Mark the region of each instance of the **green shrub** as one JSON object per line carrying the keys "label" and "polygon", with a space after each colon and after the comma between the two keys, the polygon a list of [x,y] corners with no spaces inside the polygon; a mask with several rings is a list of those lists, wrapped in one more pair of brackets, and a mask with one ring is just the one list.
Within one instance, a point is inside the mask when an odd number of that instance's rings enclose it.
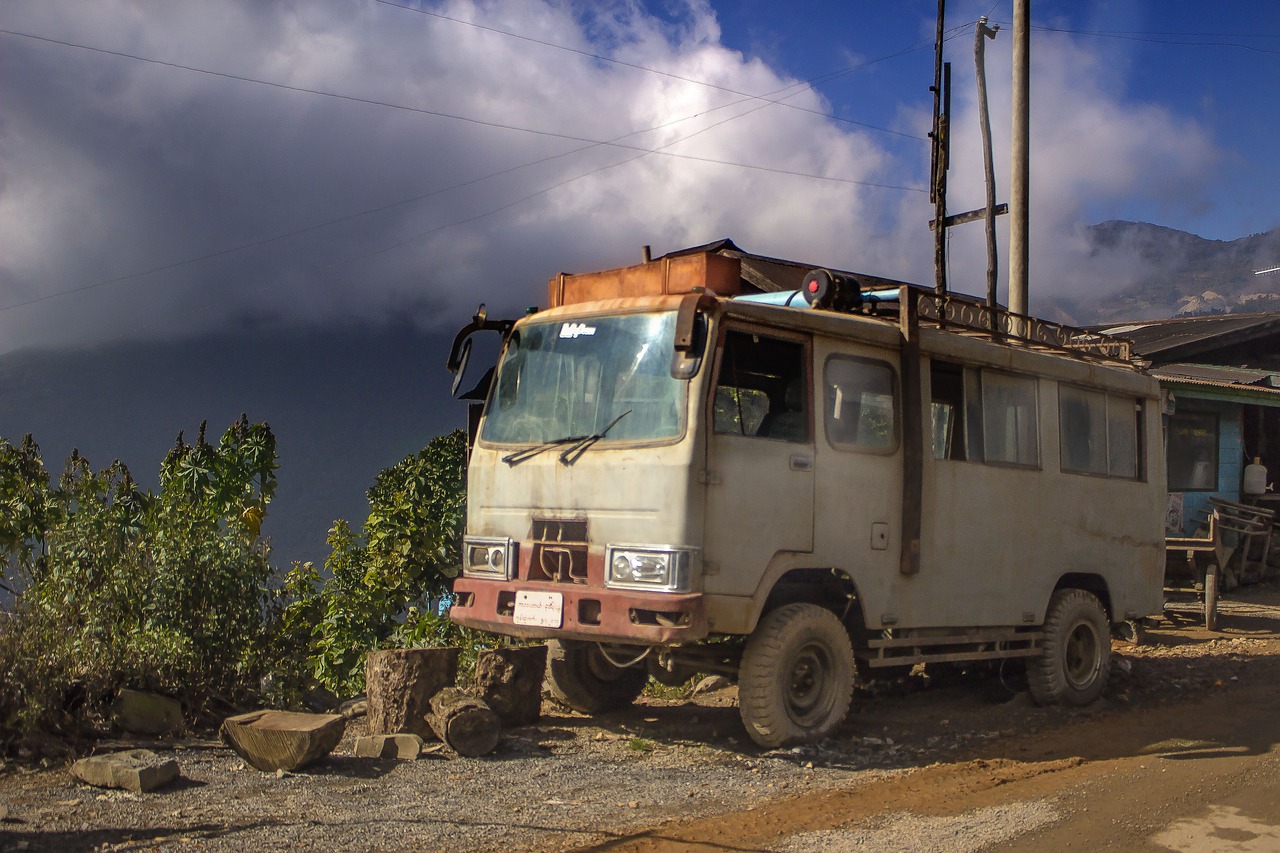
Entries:
{"label": "green shrub", "polygon": [[119,461],[96,473],[86,459],[74,451],[56,483],[51,482],[30,436],[18,446],[0,439],[0,556],[4,557],[5,584],[17,597],[0,635],[0,744],[10,748],[44,733],[70,735],[92,731],[101,721],[104,705],[121,686],[156,691],[179,697],[196,720],[214,705],[226,709],[253,692],[266,662],[262,653],[268,633],[263,617],[270,574],[269,551],[258,535],[275,487],[275,440],[267,424],[251,424],[242,416],[214,447],[205,440],[203,426],[194,445],[179,439],[162,464],[158,494],[140,491]]}
{"label": "green shrub", "polygon": [[461,430],[435,438],[421,451],[382,471],[367,493],[370,509],[359,538],[342,519],[330,530],[326,578],[312,564],[295,564],[285,582],[291,596],[283,615],[284,631],[296,636],[313,625],[309,661],[315,679],[341,696],[363,692],[365,660],[369,652],[380,648],[464,645],[473,659],[476,646],[490,642],[484,634],[464,631],[437,611],[461,565],[461,540],[465,523],[466,436]]}

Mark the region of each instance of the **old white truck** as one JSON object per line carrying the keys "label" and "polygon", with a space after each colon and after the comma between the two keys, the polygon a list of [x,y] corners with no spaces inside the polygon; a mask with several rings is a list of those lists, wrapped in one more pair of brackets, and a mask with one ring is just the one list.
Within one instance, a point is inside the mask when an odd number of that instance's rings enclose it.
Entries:
{"label": "old white truck", "polygon": [[483,385],[484,406],[470,460],[464,562],[450,616],[460,624],[508,635],[551,640],[549,680],[557,696],[577,710],[593,714],[633,702],[651,675],[668,681],[716,671],[738,679],[741,717],[752,740],[769,747],[824,738],[845,719],[856,679],[957,662],[1024,659],[1033,698],[1042,703],[1087,704],[1105,689],[1113,627],[1160,612],[1162,605],[1164,474],[1158,384],[1135,365],[1122,341],[1005,312],[969,297],[748,254],[726,241],[620,269],[551,279],[548,307],[511,323],[478,318],[456,340],[449,365],[460,377],[472,332],[496,328],[505,339],[496,369]]}

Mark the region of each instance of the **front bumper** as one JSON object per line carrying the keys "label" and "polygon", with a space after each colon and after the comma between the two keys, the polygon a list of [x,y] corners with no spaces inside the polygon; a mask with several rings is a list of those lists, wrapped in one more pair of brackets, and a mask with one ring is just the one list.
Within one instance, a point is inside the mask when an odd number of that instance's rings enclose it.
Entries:
{"label": "front bumper", "polygon": [[[522,580],[504,581],[460,577],[455,582],[450,618],[460,625],[499,634],[528,638],[559,638],[648,645],[680,644],[704,639],[709,631],[702,593],[649,593],[630,590],[616,590],[590,584],[547,582]],[[559,593],[563,601],[559,626],[516,624],[515,605],[518,592]]]}

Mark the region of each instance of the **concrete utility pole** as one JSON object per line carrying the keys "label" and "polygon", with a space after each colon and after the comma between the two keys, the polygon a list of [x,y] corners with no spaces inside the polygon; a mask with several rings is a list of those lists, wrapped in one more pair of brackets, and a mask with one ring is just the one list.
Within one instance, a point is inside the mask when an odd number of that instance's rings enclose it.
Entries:
{"label": "concrete utility pole", "polygon": [[1013,0],[1013,60],[1012,105],[1011,170],[1010,186],[1009,311],[1018,314],[1028,314],[1029,248],[1029,162],[1030,34],[1030,0]]}

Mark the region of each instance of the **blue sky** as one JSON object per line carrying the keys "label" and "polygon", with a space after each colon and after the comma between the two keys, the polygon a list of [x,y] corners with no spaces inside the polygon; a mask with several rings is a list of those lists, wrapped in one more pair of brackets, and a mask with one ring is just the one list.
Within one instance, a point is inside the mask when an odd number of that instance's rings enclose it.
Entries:
{"label": "blue sky", "polygon": [[[931,279],[926,185],[936,2],[625,0],[359,0],[277,1],[7,0],[0,16],[0,350],[183,336],[231,326],[306,326],[411,320],[426,330],[456,327],[482,300],[509,311],[542,300],[549,275],[635,262],[644,243],[659,253],[727,236],[748,250],[912,280]],[[1107,219],[1144,220],[1217,239],[1230,239],[1280,226],[1280,180],[1274,150],[1280,124],[1280,5],[1273,2],[1032,1],[1032,293],[1120,289],[1142,272],[1138,257],[1090,258],[1082,228]],[[974,107],[973,24],[982,14],[1004,26],[986,52],[1000,199],[1006,198],[1012,0],[949,3],[947,55],[954,73],[951,211],[981,205],[981,155]],[[954,230],[950,251],[953,284],[979,293],[984,266],[980,226]]]}

